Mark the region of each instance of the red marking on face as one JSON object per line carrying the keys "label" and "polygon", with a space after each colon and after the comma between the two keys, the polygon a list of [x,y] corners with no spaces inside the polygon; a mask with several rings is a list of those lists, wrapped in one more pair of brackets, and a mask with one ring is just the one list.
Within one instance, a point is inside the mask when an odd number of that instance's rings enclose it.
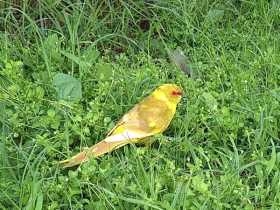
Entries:
{"label": "red marking on face", "polygon": [[172,91],[172,95],[175,96],[182,96],[182,92],[180,91]]}

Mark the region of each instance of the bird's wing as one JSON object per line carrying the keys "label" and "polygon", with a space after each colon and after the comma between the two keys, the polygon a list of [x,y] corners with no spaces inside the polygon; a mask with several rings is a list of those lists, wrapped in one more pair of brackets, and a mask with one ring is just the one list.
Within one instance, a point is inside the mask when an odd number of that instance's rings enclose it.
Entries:
{"label": "bird's wing", "polygon": [[119,129],[130,123],[137,120],[137,114],[136,114],[138,111],[141,103],[140,103],[136,105],[122,117],[112,129],[107,133],[107,137],[113,134],[114,133],[121,133],[122,131],[122,129]]}
{"label": "bird's wing", "polygon": [[167,105],[158,100],[156,100],[152,97],[147,97],[141,102],[135,106],[121,118],[121,119],[116,125],[107,135],[107,137],[112,136],[116,134],[120,134],[125,136],[125,132],[131,132],[131,130],[135,130],[137,134],[133,133],[129,133],[130,137],[135,136],[139,136],[138,138],[143,138],[142,135],[140,137],[139,133],[143,133],[143,135],[150,133],[156,134],[155,130],[160,131],[164,130],[162,129],[168,126],[164,124],[169,124],[165,118],[171,118],[167,116],[170,111]]}
{"label": "bird's wing", "polygon": [[120,133],[113,135],[109,136],[103,140],[108,143],[110,142],[114,142],[127,141],[137,139],[144,138],[153,135],[153,133],[148,133],[131,130],[125,130],[121,133]]}
{"label": "bird's wing", "polygon": [[111,135],[115,130],[125,123],[125,122],[121,120],[107,133],[107,137]]}

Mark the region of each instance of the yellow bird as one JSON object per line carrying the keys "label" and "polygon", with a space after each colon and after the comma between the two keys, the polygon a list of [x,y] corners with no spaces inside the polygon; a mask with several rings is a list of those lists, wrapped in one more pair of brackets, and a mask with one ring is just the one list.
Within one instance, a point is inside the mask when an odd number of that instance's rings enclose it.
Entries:
{"label": "yellow bird", "polygon": [[182,96],[182,89],[174,84],[163,84],[157,88],[148,96],[132,108],[129,112],[125,114],[112,130],[108,133],[106,138],[88,149],[81,152],[69,159],[60,162],[64,168],[78,165],[88,160],[93,157],[98,157],[113,150],[130,143],[147,143],[150,141],[146,137],[161,133],[168,127],[175,113],[177,105],[180,101]]}

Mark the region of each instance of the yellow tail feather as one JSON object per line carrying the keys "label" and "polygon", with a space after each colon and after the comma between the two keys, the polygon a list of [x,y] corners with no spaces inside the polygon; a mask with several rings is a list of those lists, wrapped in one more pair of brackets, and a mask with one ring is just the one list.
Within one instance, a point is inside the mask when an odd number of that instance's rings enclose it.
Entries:
{"label": "yellow tail feather", "polygon": [[129,142],[127,141],[111,142],[107,142],[103,140],[103,141],[100,142],[94,145],[88,149],[81,152],[77,154],[69,159],[58,162],[65,168],[72,167],[83,163],[87,161],[92,157],[98,157],[102,155],[127,144]]}
{"label": "yellow tail feather", "polygon": [[87,151],[83,151],[79,153],[69,159],[61,161],[58,163],[60,164],[64,167],[62,168],[74,167],[72,166],[78,165],[82,163],[87,161],[88,160],[87,155],[86,156]]}

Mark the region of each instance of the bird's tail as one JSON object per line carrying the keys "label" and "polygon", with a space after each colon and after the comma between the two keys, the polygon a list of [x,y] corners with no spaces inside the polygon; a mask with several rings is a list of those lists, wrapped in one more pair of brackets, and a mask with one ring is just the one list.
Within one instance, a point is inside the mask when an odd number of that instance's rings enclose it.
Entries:
{"label": "bird's tail", "polygon": [[105,140],[107,139],[104,139],[104,140],[81,152],[77,154],[69,159],[58,162],[65,168],[70,167],[78,165],[87,161],[91,158],[94,157],[98,157],[115,149],[125,145],[129,143],[128,141],[107,142]]}

